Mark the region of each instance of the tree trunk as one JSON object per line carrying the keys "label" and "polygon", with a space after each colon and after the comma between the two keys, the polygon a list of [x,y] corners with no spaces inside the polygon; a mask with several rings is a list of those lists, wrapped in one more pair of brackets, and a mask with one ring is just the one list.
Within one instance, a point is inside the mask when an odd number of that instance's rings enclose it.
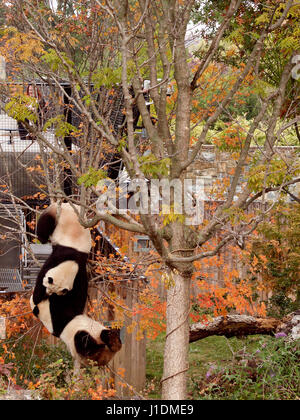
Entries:
{"label": "tree trunk", "polygon": [[229,315],[217,317],[207,323],[199,323],[193,324],[190,328],[190,335],[189,339],[190,343],[211,336],[224,336],[228,338],[236,336],[238,337],[257,334],[270,335],[282,334],[287,336],[288,335],[294,340],[300,340],[300,309],[283,318],[282,320],[273,318],[257,318],[246,315]]}
{"label": "tree trunk", "polygon": [[213,335],[224,336],[228,338],[236,336],[242,336],[258,334],[265,334],[267,335],[274,334],[281,321],[273,318],[257,318],[246,315],[228,315],[214,318],[213,320],[207,323],[197,323],[192,325],[190,329],[190,343]]}
{"label": "tree trunk", "polygon": [[169,400],[173,399],[175,400],[186,399],[188,362],[189,344],[189,323],[190,301],[190,279],[182,277],[179,273],[173,270],[169,287],[167,294],[167,307],[166,316],[167,322],[164,361],[164,367],[162,383],[162,399]]}

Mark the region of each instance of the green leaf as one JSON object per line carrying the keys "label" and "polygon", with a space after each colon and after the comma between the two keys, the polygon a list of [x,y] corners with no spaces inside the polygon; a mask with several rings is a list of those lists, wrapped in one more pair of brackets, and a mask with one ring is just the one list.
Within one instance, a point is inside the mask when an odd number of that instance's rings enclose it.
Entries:
{"label": "green leaf", "polygon": [[141,170],[145,175],[146,176],[150,176],[154,178],[158,178],[160,174],[161,175],[166,177],[169,173],[170,163],[170,158],[166,158],[159,160],[157,158],[154,154],[150,153],[149,155],[139,157],[140,168]]}
{"label": "green leaf", "polygon": [[43,131],[45,131],[51,127],[53,126],[54,128],[55,133],[56,137],[63,137],[67,136],[72,132],[77,132],[79,131],[76,127],[69,123],[65,121],[65,116],[63,115],[59,115],[55,117],[48,120],[45,124],[43,128]]}
{"label": "green leaf", "polygon": [[108,67],[103,67],[100,69],[92,75],[92,80],[94,84],[95,88],[100,89],[101,87],[105,87],[109,89],[121,83],[122,69],[121,67],[117,69],[113,69]]}
{"label": "green leaf", "polygon": [[92,167],[90,167],[88,172],[80,177],[78,178],[77,183],[80,185],[84,184],[83,185],[87,188],[92,186],[96,186],[101,179],[103,179],[107,178],[107,174],[104,170],[100,169],[98,170]]}
{"label": "green leaf", "polygon": [[117,148],[118,152],[120,152],[124,149],[126,149],[127,143],[126,139],[124,136],[121,140],[120,138],[119,144]]}
{"label": "green leaf", "polygon": [[64,52],[60,52],[61,57],[59,57],[57,53],[54,49],[50,48],[46,53],[41,56],[41,60],[48,64],[50,68],[53,72],[57,72],[60,69],[64,69],[64,70],[70,66],[70,67],[74,68],[74,63]]}
{"label": "green leaf", "polygon": [[20,94],[12,97],[9,103],[6,104],[5,109],[8,115],[18,121],[23,121],[27,120],[35,122],[37,121],[37,110],[38,106],[37,99],[33,97],[26,95]]}

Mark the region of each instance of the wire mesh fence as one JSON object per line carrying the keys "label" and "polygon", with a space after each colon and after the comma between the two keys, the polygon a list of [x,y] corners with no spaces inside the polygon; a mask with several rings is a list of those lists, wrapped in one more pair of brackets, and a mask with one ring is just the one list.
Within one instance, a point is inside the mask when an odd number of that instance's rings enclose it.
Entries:
{"label": "wire mesh fence", "polygon": [[20,292],[24,290],[20,273],[17,269],[14,269],[0,268],[0,293],[3,293]]}
{"label": "wire mesh fence", "polygon": [[[40,186],[46,183],[42,174],[35,170],[43,164],[36,157],[40,155],[41,147],[34,134],[34,130],[30,130],[30,126],[42,133],[45,141],[52,145],[57,145],[57,140],[54,131],[53,126],[49,125],[44,131],[43,128],[44,124],[52,118],[65,113],[65,105],[64,91],[58,86],[50,85],[46,83],[34,82],[27,84],[14,82],[0,84],[0,200],[10,202],[12,196],[21,197],[26,199],[32,197],[40,190]],[[22,96],[27,97],[32,96],[36,98],[37,102],[37,110],[36,108],[37,120],[33,123],[26,119],[21,121],[8,115],[8,111],[7,107],[11,105],[12,97],[17,98]]]}
{"label": "wire mesh fence", "polygon": [[[51,147],[41,150],[44,146],[34,135],[34,130],[30,130],[22,121],[12,117],[8,110],[12,103],[12,98],[18,98],[22,101],[24,97],[33,96],[37,99],[37,120],[35,126],[49,144],[55,147],[64,147],[66,153],[76,150],[78,154],[78,161],[72,157],[79,167],[81,159],[85,159],[93,148],[101,150],[101,142],[85,116],[81,114],[72,101],[72,91],[67,82],[57,85],[38,82],[24,83],[0,83],[0,208],[8,210],[15,199],[22,210],[25,220],[25,226],[24,231],[30,244],[34,240],[37,215],[39,210],[49,203],[49,196],[47,188],[51,185],[59,184],[66,195],[75,195],[78,188],[77,179],[68,167],[64,165],[67,160],[62,154],[60,158],[61,169],[57,163],[51,162]],[[110,122],[112,131],[116,134],[124,129],[124,99],[121,87],[109,91],[105,89],[100,89],[94,98],[99,110]],[[1,256],[0,251],[0,268],[6,269],[15,267],[19,269],[26,268],[26,253],[20,258],[22,251],[22,240],[16,240],[13,244],[3,241],[0,246],[5,253]],[[65,121],[77,128],[84,126],[82,130],[82,137],[86,140],[82,149],[79,139],[69,134],[56,138],[54,124],[47,124],[47,129],[43,131],[43,125],[58,116],[63,116]],[[108,164],[108,177],[117,178],[120,167],[120,157],[103,150],[103,155],[99,162],[99,166]],[[5,237],[10,228],[9,216],[2,218],[2,233]],[[0,284],[4,281],[7,275],[6,271],[4,276],[0,275]],[[24,274],[30,279],[33,273],[29,272]],[[45,181],[45,164],[47,167],[47,181]],[[41,154],[47,151],[42,163]],[[35,125],[30,121],[26,121],[30,127]],[[78,92],[82,99],[83,94]]]}

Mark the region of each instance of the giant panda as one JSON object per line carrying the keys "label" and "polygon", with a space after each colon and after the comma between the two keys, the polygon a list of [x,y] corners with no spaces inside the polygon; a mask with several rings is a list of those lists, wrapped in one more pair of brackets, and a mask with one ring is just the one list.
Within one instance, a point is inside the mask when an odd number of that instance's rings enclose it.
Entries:
{"label": "giant panda", "polygon": [[43,280],[43,284],[46,289],[46,294],[50,296],[51,294],[55,293],[58,295],[63,295],[69,292],[73,287],[75,279],[79,269],[79,265],[76,261],[68,260],[56,266],[47,271]]}
{"label": "giant panda", "polygon": [[[86,268],[88,254],[77,251],[76,249],[59,245],[55,245],[51,254],[45,262],[38,275],[35,287],[33,292],[32,301],[35,306],[33,310],[34,315],[39,318],[40,304],[45,301],[49,301],[49,309],[51,317],[52,327],[51,333],[55,336],[59,336],[66,325],[77,315],[83,314],[88,296],[88,280]],[[61,284],[61,293],[52,293],[48,286],[56,285]],[[60,283],[56,280],[59,272],[64,282]],[[48,283],[51,279],[56,282],[54,284]],[[69,270],[70,265],[73,265],[73,269]]]}
{"label": "giant panda", "polygon": [[50,303],[48,299],[42,301],[36,305],[33,302],[33,294],[30,299],[30,305],[33,313],[42,323],[51,334],[53,334],[53,328],[52,319],[50,311]]}
{"label": "giant panda", "polygon": [[120,334],[119,330],[106,328],[100,323],[83,314],[86,306],[88,284],[86,268],[88,254],[92,245],[90,231],[82,227],[74,210],[70,204],[63,204],[58,206],[54,204],[41,214],[37,226],[37,237],[43,244],[50,240],[53,247],[53,251],[39,272],[35,287],[30,302],[34,315],[41,321],[51,334],[62,339],[67,346],[75,361],[75,368],[77,368],[88,359],[94,360],[101,366],[107,364],[121,347]]}
{"label": "giant panda", "polygon": [[83,314],[87,299],[88,285],[88,280],[86,267],[88,256],[92,243],[90,230],[83,227],[80,223],[77,215],[72,206],[67,203],[63,203],[59,206],[55,203],[50,206],[43,212],[38,221],[37,226],[37,237],[43,244],[50,240],[52,244],[52,252],[39,272],[33,293],[32,302],[34,306],[33,312],[39,319],[40,303],[46,300],[48,300],[52,326],[52,334],[59,337],[65,326],[77,315]]}
{"label": "giant panda", "polygon": [[37,236],[42,245],[50,241],[54,245],[58,244],[59,245],[74,248],[78,251],[85,253],[89,253],[92,245],[90,230],[82,226],[79,221],[76,212],[79,214],[80,210],[79,206],[66,203],[53,203],[43,212],[39,218],[37,225]]}
{"label": "giant panda", "polygon": [[[74,317],[71,321],[66,324],[59,337],[66,345],[73,358],[74,362],[75,370],[77,370],[89,360],[96,362],[98,366],[105,366],[121,348],[120,329],[110,329],[104,326],[99,322],[94,320],[83,313]],[[38,306],[39,312],[39,319],[52,335],[53,333],[52,317],[50,311],[49,300],[42,301],[37,306],[33,304],[33,300],[31,296],[30,302],[33,312]]]}
{"label": "giant panda", "polygon": [[83,314],[76,317],[66,325],[60,336],[62,340],[66,345],[70,352],[75,362],[75,365],[79,366],[86,363],[87,360],[92,360],[96,362],[98,366],[102,366],[108,364],[115,354],[120,350],[122,346],[120,338],[120,329],[109,329],[102,325],[102,324]]}

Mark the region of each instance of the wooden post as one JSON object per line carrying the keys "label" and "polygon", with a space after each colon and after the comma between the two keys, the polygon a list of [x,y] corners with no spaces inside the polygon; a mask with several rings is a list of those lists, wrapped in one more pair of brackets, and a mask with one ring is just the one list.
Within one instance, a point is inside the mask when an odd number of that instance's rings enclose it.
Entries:
{"label": "wooden post", "polygon": [[52,335],[49,335],[47,340],[49,344],[49,345],[53,346],[57,346],[61,341],[60,339],[56,337],[51,334]]}
{"label": "wooden post", "polygon": [[[114,381],[118,397],[127,397],[135,393],[125,384],[127,384],[138,392],[142,391],[145,386],[146,370],[146,339],[137,340],[136,335],[139,322],[139,315],[135,315],[131,319],[125,318],[124,329],[121,335],[122,339],[122,348],[113,358],[109,365],[111,369],[111,377]],[[126,307],[131,309],[136,306],[138,300],[139,290],[139,286],[138,281],[128,281],[125,288],[126,292],[125,301],[126,299]],[[90,300],[96,299],[97,301],[101,299],[101,290],[94,288],[90,288],[89,293]],[[133,321],[138,326],[134,328],[133,332],[128,332],[127,328]],[[108,318],[107,321],[114,321],[114,315],[110,309],[107,313]],[[122,293],[122,287],[116,292],[124,295],[124,290]],[[105,322],[105,320],[100,320],[100,322]]]}
{"label": "wooden post", "polygon": [[[112,370],[117,373],[121,370],[124,371],[124,384],[118,376],[114,378],[117,392],[117,395],[121,397],[128,397],[134,393],[125,384],[130,385],[135,391],[139,392],[143,390],[145,386],[146,372],[146,338],[144,338],[137,340],[137,332],[140,315],[135,315],[130,319],[126,318],[124,327],[125,327],[124,341],[121,349],[115,356],[111,363]],[[139,288],[138,282],[128,282],[126,286],[127,291],[126,296],[126,306],[129,308],[134,308],[138,302]],[[130,334],[127,329],[132,323],[137,324]]]}
{"label": "wooden post", "polygon": [[0,340],[5,340],[6,338],[6,318],[1,316],[0,319]]}

